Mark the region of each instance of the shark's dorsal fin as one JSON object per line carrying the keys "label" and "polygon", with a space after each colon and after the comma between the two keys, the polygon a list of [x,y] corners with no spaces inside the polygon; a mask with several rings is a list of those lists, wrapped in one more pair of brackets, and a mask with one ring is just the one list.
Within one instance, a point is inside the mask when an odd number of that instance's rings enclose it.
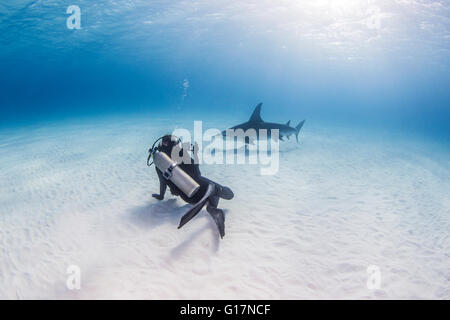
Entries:
{"label": "shark's dorsal fin", "polygon": [[286,124],[286,126],[290,126],[290,119]]}
{"label": "shark's dorsal fin", "polygon": [[259,103],[254,110],[251,117],[250,116],[249,122],[263,122],[263,120],[261,118],[260,114],[262,103]]}

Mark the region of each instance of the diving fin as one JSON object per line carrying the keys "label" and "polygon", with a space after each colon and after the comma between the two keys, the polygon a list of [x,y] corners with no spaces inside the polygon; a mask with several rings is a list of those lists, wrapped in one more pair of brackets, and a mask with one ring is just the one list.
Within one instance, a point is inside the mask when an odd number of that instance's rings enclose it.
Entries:
{"label": "diving fin", "polygon": [[225,223],[224,225],[225,219],[223,211],[223,210],[216,208],[215,208],[208,206],[207,209],[208,213],[210,213],[210,214],[218,228],[220,236],[223,238],[225,234]]}
{"label": "diving fin", "polygon": [[210,183],[205,194],[200,201],[191,208],[181,219],[178,228],[179,229],[183,226],[198,214],[207,202],[209,196],[213,193],[215,188],[214,184]]}

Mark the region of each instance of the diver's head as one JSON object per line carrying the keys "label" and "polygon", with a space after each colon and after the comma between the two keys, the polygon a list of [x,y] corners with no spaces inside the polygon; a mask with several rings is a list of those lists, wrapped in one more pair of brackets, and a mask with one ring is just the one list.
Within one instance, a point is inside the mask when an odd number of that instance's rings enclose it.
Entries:
{"label": "diver's head", "polygon": [[173,147],[177,145],[180,141],[178,137],[171,135],[168,134],[168,135],[163,136],[159,145],[158,146],[158,150],[165,153],[170,156],[172,151]]}

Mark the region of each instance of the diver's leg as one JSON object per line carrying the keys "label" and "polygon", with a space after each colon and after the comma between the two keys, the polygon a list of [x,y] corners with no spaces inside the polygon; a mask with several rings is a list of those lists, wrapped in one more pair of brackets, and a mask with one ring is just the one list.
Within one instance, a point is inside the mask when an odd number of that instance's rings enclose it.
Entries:
{"label": "diver's leg", "polygon": [[220,199],[218,195],[215,193],[208,198],[208,200],[207,209],[211,207],[213,208],[217,208],[218,207],[219,199]]}
{"label": "diver's leg", "polygon": [[215,185],[216,186],[215,191],[215,195],[216,195],[221,198],[226,200],[230,200],[234,197],[234,193],[232,191],[229,187],[223,186],[209,179],[202,176],[203,177],[200,177],[201,180],[206,181]]}

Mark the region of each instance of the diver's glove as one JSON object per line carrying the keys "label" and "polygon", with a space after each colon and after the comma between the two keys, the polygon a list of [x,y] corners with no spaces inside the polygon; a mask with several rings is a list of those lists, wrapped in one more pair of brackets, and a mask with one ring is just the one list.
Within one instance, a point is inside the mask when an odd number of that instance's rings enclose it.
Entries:
{"label": "diver's glove", "polygon": [[152,193],[152,197],[153,197],[159,200],[163,200],[164,198],[165,197],[159,194],[155,194],[157,193],[153,194]]}

